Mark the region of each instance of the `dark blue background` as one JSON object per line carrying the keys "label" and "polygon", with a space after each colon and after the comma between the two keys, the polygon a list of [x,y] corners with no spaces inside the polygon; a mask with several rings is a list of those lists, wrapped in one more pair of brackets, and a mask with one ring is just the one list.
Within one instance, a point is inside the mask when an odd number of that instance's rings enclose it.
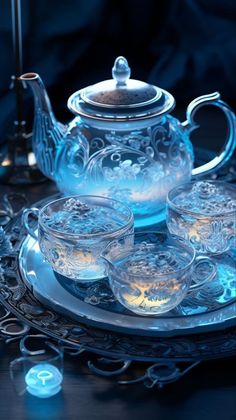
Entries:
{"label": "dark blue background", "polygon": [[[126,55],[132,70],[132,77],[148,81],[172,92],[176,98],[177,108],[185,107],[190,100],[199,95],[219,90],[223,98],[235,108],[236,79],[236,0],[165,0],[161,1],[151,0],[22,0],[23,32],[23,72],[35,71],[40,74],[48,88],[55,112],[58,118],[65,121],[70,118],[70,114],[66,109],[66,101],[69,95],[79,88],[111,77],[111,68],[116,55]],[[0,8],[0,141],[4,140],[15,115],[14,94],[9,91],[10,77],[14,72],[11,27],[11,0],[1,0]],[[32,111],[31,93],[26,91],[25,104],[25,118],[30,124]]]}

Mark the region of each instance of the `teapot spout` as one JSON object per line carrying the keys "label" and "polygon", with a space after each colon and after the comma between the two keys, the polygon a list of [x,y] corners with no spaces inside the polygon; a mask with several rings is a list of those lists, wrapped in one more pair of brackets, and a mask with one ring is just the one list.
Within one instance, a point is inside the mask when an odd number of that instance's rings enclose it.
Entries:
{"label": "teapot spout", "polygon": [[44,85],[40,77],[37,73],[27,73],[20,76],[19,79],[25,82],[32,90],[34,97],[35,112],[34,115],[34,123],[32,145],[37,162],[39,168],[46,177],[54,179],[55,165],[55,161],[58,148],[62,141],[66,131],[66,126],[65,126],[57,121],[54,115],[48,95]]}

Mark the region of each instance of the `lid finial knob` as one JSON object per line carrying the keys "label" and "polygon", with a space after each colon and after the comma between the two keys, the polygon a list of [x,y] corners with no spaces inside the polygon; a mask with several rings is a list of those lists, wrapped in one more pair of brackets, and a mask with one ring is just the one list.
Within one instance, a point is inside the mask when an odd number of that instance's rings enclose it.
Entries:
{"label": "lid finial knob", "polygon": [[117,57],[114,63],[114,65],[112,69],[112,75],[115,80],[116,80],[118,86],[119,85],[125,85],[128,79],[130,78],[131,70],[125,57],[121,56]]}

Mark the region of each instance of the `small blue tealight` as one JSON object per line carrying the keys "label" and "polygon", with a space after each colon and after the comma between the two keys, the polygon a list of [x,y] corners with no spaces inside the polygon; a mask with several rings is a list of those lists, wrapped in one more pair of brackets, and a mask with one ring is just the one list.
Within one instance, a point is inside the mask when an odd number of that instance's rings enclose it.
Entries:
{"label": "small blue tealight", "polygon": [[41,363],[32,367],[28,372],[25,377],[25,381],[27,386],[27,391],[31,394],[37,397],[42,398],[47,398],[53,396],[58,393],[61,389],[61,385],[63,378],[63,376],[59,369],[53,365],[48,363]]}

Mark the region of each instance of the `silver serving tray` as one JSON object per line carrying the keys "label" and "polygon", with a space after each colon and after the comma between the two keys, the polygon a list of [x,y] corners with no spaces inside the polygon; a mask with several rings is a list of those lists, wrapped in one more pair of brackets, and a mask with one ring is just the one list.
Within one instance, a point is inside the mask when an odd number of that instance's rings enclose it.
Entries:
{"label": "silver serving tray", "polygon": [[56,275],[41,254],[37,241],[28,235],[22,243],[18,258],[20,272],[24,282],[30,289],[39,301],[57,312],[70,317],[85,324],[95,326],[106,330],[138,335],[153,336],[172,336],[218,330],[231,326],[236,325],[236,250],[219,257],[213,257],[217,267],[217,276],[210,284],[199,291],[191,294],[174,310],[163,316],[138,316],[128,311],[117,302],[112,294],[107,280],[100,282],[95,282],[85,287],[77,282]]}

